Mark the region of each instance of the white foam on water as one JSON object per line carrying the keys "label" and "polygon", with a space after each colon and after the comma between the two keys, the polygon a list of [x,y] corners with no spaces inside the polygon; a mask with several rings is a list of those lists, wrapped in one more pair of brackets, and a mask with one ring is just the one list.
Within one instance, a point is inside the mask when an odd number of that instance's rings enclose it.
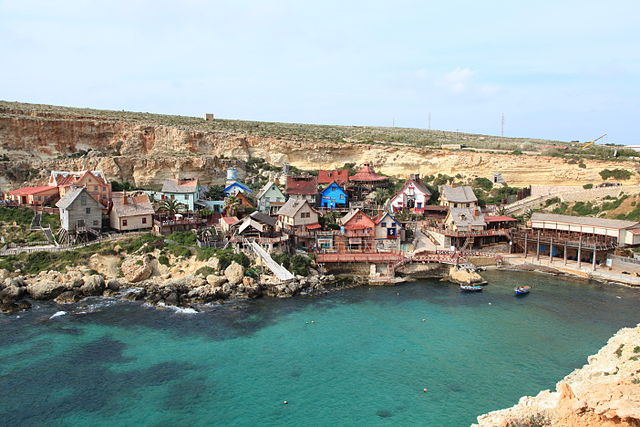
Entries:
{"label": "white foam on water", "polygon": [[65,311],[59,311],[50,316],[49,320],[54,319],[54,318],[66,315],[68,313]]}
{"label": "white foam on water", "polygon": [[196,314],[199,312],[198,311],[192,308],[185,308],[171,305],[167,305],[161,302],[157,304],[159,305],[157,306],[165,308],[171,310],[172,310],[177,313],[184,314]]}

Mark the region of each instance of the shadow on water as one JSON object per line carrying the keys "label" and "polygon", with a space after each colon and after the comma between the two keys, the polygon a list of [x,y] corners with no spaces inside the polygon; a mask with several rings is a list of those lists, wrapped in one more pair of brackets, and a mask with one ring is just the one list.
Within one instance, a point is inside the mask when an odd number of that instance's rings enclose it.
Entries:
{"label": "shadow on water", "polygon": [[[0,377],[0,418],[4,425],[43,425],[58,424],[54,421],[78,412],[103,413],[115,413],[124,410],[127,394],[134,399],[138,392],[145,387],[164,384],[171,381],[179,381],[194,370],[194,366],[185,363],[169,362],[155,364],[143,369],[125,372],[115,372],[109,369],[109,365],[126,362],[131,360],[123,355],[126,346],[121,342],[107,336],[69,351],[30,365],[28,369],[12,371]],[[199,387],[199,393],[205,392],[204,387]]]}

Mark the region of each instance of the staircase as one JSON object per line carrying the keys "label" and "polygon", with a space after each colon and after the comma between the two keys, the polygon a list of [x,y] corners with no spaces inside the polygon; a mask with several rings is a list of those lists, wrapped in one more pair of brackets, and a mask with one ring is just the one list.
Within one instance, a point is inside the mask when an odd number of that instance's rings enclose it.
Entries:
{"label": "staircase", "polygon": [[472,236],[468,236],[465,241],[463,245],[460,250],[462,251],[466,250],[468,246],[473,245],[474,239],[474,237]]}
{"label": "staircase", "polygon": [[294,275],[281,265],[276,262],[257,242],[244,239],[243,243],[251,248],[256,255],[263,260],[265,266],[271,270],[278,279],[282,281],[289,281],[295,279]]}

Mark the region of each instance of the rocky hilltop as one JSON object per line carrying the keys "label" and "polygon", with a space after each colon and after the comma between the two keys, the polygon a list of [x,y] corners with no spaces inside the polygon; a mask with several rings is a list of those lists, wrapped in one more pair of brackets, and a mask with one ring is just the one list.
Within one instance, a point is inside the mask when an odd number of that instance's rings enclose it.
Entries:
{"label": "rocky hilltop", "polygon": [[[499,171],[511,186],[521,186],[535,184],[578,185],[601,182],[600,171],[604,169],[623,168],[635,171],[638,163],[631,161],[585,159],[583,167],[562,157],[541,156],[545,149],[568,145],[557,141],[507,138],[415,129],[306,125],[225,120],[216,119],[211,121],[190,117],[68,108],[18,103],[0,102],[0,154],[4,159],[0,164],[0,189],[42,180],[49,169],[102,169],[113,179],[124,180],[146,187],[158,187],[165,178],[179,175],[199,177],[204,184],[223,182],[225,168],[231,165],[242,168],[242,160],[258,157],[276,165],[287,163],[300,168],[312,169],[340,167],[348,162],[356,163],[371,162],[380,171],[391,176],[406,177],[409,173],[461,175],[468,177],[487,177]],[[462,143],[476,151],[440,150],[441,144]],[[640,183],[640,176],[635,173],[626,183]],[[532,155],[512,155],[512,150],[520,150]]]}
{"label": "rocky hilltop", "polygon": [[624,328],[617,332],[597,354],[589,357],[586,365],[570,374],[557,384],[556,391],[544,390],[534,397],[523,397],[514,407],[489,413],[478,417],[478,427],[539,426],[578,427],[614,427],[640,427],[640,324],[633,328]]}

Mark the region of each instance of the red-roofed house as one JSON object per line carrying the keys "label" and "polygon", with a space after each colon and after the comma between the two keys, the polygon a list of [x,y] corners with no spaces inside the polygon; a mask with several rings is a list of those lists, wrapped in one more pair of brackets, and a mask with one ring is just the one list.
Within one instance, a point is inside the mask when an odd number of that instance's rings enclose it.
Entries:
{"label": "red-roofed house", "polygon": [[61,198],[74,187],[84,187],[91,196],[108,208],[111,201],[111,185],[102,171],[91,171],[90,170],[77,172],[63,171],[51,171],[48,183],[49,187],[57,187]]}
{"label": "red-roofed house", "polygon": [[349,213],[344,217],[340,219],[340,223],[344,229],[345,233],[344,233],[348,240],[349,249],[354,250],[363,250],[368,251],[373,250],[374,246],[375,230],[375,222],[360,209],[355,209]]}
{"label": "red-roofed house", "polygon": [[59,197],[58,188],[49,186],[40,186],[36,187],[25,187],[7,192],[7,199],[15,201],[21,205],[43,205],[48,202],[56,200]]}
{"label": "red-roofed house", "polygon": [[385,176],[378,175],[370,165],[369,163],[365,163],[356,174],[349,178],[350,181],[354,190],[354,194],[357,199],[361,199],[378,187],[385,186],[388,184],[389,178]]}
{"label": "red-roofed house", "polygon": [[348,183],[349,179],[349,173],[348,169],[343,169],[339,170],[335,170],[331,171],[327,170],[320,170],[318,173],[318,184],[323,185],[330,184],[335,181],[338,184],[343,187]]}
{"label": "red-roofed house", "polygon": [[285,193],[289,196],[290,199],[299,200],[307,200],[312,206],[316,206],[316,201],[318,194],[318,180],[316,176],[299,176],[301,177],[287,176],[286,187]]}

